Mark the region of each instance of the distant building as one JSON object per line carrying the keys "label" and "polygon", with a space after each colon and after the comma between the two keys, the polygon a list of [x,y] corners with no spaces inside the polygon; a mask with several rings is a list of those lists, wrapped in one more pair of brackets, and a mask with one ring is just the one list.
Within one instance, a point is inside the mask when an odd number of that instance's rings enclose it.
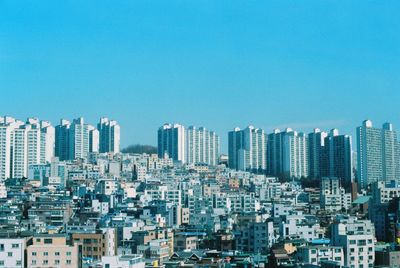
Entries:
{"label": "distant building", "polygon": [[228,157],[229,163],[229,167],[233,169],[239,170],[262,171],[266,171],[267,163],[266,159],[267,155],[267,137],[264,130],[256,128],[250,126],[242,130],[236,128],[228,133],[228,149],[229,153]]}
{"label": "distant building", "polygon": [[99,142],[99,130],[97,130],[94,126],[90,125],[88,126],[89,136],[89,151],[90,153],[94,153],[99,152],[100,145]]}
{"label": "distant building", "polygon": [[326,165],[325,147],[325,138],[329,135],[317,128],[312,133],[308,134],[308,145],[309,159],[308,163],[309,167],[309,176],[312,178],[320,178],[324,176],[326,171],[324,169]]}
{"label": "distant building", "polygon": [[177,124],[165,124],[159,128],[158,133],[158,156],[163,159],[166,155],[175,161],[179,161],[184,164],[186,160],[186,149],[185,130],[184,126]]}
{"label": "distant building", "polygon": [[10,117],[1,117],[0,122],[0,179],[15,178],[22,178],[28,176],[28,169],[29,165],[38,164],[44,164],[49,161],[50,161],[54,154],[54,128],[46,121],[40,121],[35,118],[29,118],[25,123]]}
{"label": "distant building", "polygon": [[99,152],[102,153],[112,152],[113,153],[119,153],[120,151],[120,127],[117,121],[108,119],[103,117],[98,124],[99,138]]}
{"label": "distant building", "polygon": [[399,156],[399,144],[397,139],[397,135],[390,123],[385,123],[382,129],[374,128],[371,120],[365,120],[361,126],[357,128],[358,169],[358,176],[357,178],[359,189],[366,189],[371,182],[380,181],[385,181],[396,180],[400,177]]}
{"label": "distant building", "polygon": [[187,154],[186,152],[187,163],[192,164],[202,163],[214,166],[218,164],[218,160],[220,147],[220,139],[218,135],[213,131],[209,131],[202,127],[198,128],[191,126],[186,131],[186,143]]}

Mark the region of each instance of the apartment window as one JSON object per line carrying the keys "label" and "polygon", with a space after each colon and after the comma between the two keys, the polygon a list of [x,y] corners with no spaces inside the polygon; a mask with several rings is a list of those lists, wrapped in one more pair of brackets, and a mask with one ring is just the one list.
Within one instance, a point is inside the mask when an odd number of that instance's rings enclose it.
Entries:
{"label": "apartment window", "polygon": [[0,252],[3,252],[4,250],[4,244],[0,244]]}
{"label": "apartment window", "polygon": [[37,256],[37,252],[32,252],[32,256]]}
{"label": "apartment window", "polygon": [[17,267],[18,266],[22,265],[22,261],[21,260],[17,260],[16,263]]}
{"label": "apartment window", "polygon": [[49,255],[48,252],[43,252],[43,256],[48,256]]}
{"label": "apartment window", "polygon": [[45,265],[49,264],[48,263],[48,260],[43,260],[42,264],[43,263]]}
{"label": "apartment window", "polygon": [[55,252],[55,256],[60,256],[60,252]]}
{"label": "apartment window", "polygon": [[13,253],[12,252],[8,252],[8,257],[12,257],[13,255]]}
{"label": "apartment window", "polygon": [[71,252],[67,252],[66,254],[67,256],[71,256]]}
{"label": "apartment window", "polygon": [[2,260],[0,260],[0,266],[4,266],[4,261]]}
{"label": "apartment window", "polygon": [[36,260],[32,260],[32,265],[36,265]]}
{"label": "apartment window", "polygon": [[19,248],[19,244],[12,244],[12,248]]}
{"label": "apartment window", "polygon": [[55,260],[54,263],[55,265],[59,265],[60,264],[60,260]]}
{"label": "apartment window", "polygon": [[53,239],[44,239],[44,244],[52,244],[53,243]]}
{"label": "apartment window", "polygon": [[356,241],[355,240],[351,240],[348,242],[352,245],[356,244]]}
{"label": "apartment window", "polygon": [[66,264],[69,265],[71,265],[71,260],[66,260]]}

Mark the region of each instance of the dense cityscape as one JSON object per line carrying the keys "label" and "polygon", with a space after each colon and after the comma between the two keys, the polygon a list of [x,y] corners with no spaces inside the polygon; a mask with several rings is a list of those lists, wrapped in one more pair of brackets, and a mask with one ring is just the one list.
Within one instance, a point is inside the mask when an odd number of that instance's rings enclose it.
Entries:
{"label": "dense cityscape", "polygon": [[[342,134],[336,129],[326,131],[316,128],[310,133],[299,132],[290,128],[283,130],[276,129],[269,133],[262,129],[251,126],[241,129],[237,127],[222,136],[204,127],[165,124],[154,130],[154,140],[157,145],[157,152],[128,152],[121,149],[120,126],[116,120],[101,118],[97,125],[88,124],[83,118],[68,120],[63,119],[54,127],[50,122],[32,118],[22,121],[5,115],[0,122],[0,267],[59,267],[184,268],[318,267],[344,267],[355,268],[378,267],[400,267],[400,143],[392,124],[384,123],[380,129],[367,119],[356,127],[355,146],[350,135]],[[221,140],[227,138],[227,155],[221,151]]]}

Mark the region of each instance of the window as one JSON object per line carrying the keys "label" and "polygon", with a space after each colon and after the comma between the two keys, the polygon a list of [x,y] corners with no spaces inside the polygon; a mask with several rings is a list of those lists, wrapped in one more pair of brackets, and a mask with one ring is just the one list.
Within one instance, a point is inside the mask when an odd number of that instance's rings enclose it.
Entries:
{"label": "window", "polygon": [[4,250],[4,244],[0,244],[0,251],[3,252]]}
{"label": "window", "polygon": [[67,256],[71,256],[71,252],[67,252],[66,254]]}
{"label": "window", "polygon": [[48,256],[48,252],[43,252],[43,256]]}
{"label": "window", "polygon": [[22,261],[21,260],[17,260],[16,263],[17,267],[18,266],[22,265]]}
{"label": "window", "polygon": [[2,260],[0,260],[0,266],[4,266],[4,261]]}
{"label": "window", "polygon": [[71,260],[66,260],[66,264],[69,265],[71,265]]}
{"label": "window", "polygon": [[13,253],[12,252],[8,252],[8,257],[12,257],[13,255]]}
{"label": "window", "polygon": [[44,239],[44,244],[52,244],[53,243],[53,239],[51,239],[47,238],[49,239]]}
{"label": "window", "polygon": [[55,252],[55,256],[60,256],[60,252]]}
{"label": "window", "polygon": [[37,256],[37,252],[32,252],[32,256]]}
{"label": "window", "polygon": [[60,263],[60,260],[55,260],[54,264],[57,265],[61,264]]}
{"label": "window", "polygon": [[36,265],[36,260],[32,260],[32,265]]}
{"label": "window", "polygon": [[48,264],[48,260],[43,260],[43,264],[46,265]]}
{"label": "window", "polygon": [[19,248],[19,244],[12,244],[12,248]]}

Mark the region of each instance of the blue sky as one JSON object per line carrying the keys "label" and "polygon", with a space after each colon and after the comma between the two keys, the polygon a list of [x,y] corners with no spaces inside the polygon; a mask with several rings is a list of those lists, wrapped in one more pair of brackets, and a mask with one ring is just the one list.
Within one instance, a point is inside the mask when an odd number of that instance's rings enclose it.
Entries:
{"label": "blue sky", "polygon": [[156,129],[165,122],[175,122],[190,125],[204,126],[219,133],[223,141],[223,150],[226,150],[227,131],[237,126],[242,127],[252,124],[269,132],[276,127],[290,127],[307,132],[316,127],[328,130],[336,126],[343,133],[354,134],[354,129],[363,119],[371,118],[377,126],[389,120],[399,129],[400,73],[400,1],[264,1],[53,1],[36,1],[0,0],[0,113],[23,119],[29,116],[35,116],[57,124],[60,118],[74,118],[82,115],[89,123],[96,124],[100,116],[107,116],[121,122],[123,146],[133,143],[156,144]]}

